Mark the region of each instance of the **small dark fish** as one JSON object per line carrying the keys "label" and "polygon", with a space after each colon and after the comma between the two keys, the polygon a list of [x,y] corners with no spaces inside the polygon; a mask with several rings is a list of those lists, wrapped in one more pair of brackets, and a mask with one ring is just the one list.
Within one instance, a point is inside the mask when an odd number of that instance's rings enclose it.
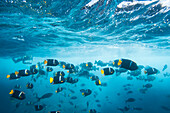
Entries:
{"label": "small dark fish", "polygon": [[135,78],[138,80],[145,80],[145,76],[140,75]]}
{"label": "small dark fish", "polygon": [[99,90],[102,91],[102,88],[99,87]]}
{"label": "small dark fish", "polygon": [[83,109],[80,111],[87,111],[87,109]]}
{"label": "small dark fish", "polygon": [[84,87],[86,85],[83,83],[82,82],[81,87]]}
{"label": "small dark fish", "polygon": [[170,94],[169,94],[165,97],[170,98]]}
{"label": "small dark fish", "polygon": [[74,105],[73,102],[69,101],[70,105]]}
{"label": "small dark fish", "polygon": [[129,76],[128,75],[127,80],[133,80],[133,77]]}
{"label": "small dark fish", "polygon": [[45,99],[50,97],[54,94],[52,93],[47,93],[45,94],[39,98],[38,98],[36,94],[36,98],[38,99],[39,102],[41,99]]}
{"label": "small dark fish", "polygon": [[100,100],[95,100],[95,102],[100,102]]}
{"label": "small dark fish", "polygon": [[128,91],[127,94],[129,94],[133,93],[133,91]]}
{"label": "small dark fish", "polygon": [[107,83],[103,83],[100,85],[106,87],[107,85]]}
{"label": "small dark fish", "polygon": [[74,100],[78,98],[76,96],[72,96],[74,97],[72,97],[70,98]]}
{"label": "small dark fish", "polygon": [[61,107],[60,103],[59,105],[58,103],[58,107]]}
{"label": "small dark fish", "polygon": [[142,88],[144,89],[140,89],[139,92],[145,94],[147,90],[147,88]]}
{"label": "small dark fish", "polygon": [[123,86],[123,87],[134,86],[131,84],[126,84],[124,85]]}
{"label": "small dark fish", "polygon": [[149,84],[143,85],[143,87],[150,88],[152,87],[152,84],[148,83]]}
{"label": "small dark fish", "polygon": [[75,93],[75,91],[71,90],[70,88],[69,90],[71,93]]}
{"label": "small dark fish", "polygon": [[110,104],[112,104],[112,102],[107,102]]}
{"label": "small dark fish", "polygon": [[166,77],[170,77],[170,73],[167,72],[163,74],[165,78]]}
{"label": "small dark fish", "polygon": [[108,96],[104,97],[107,98],[108,98]]}
{"label": "small dark fish", "polygon": [[128,106],[123,107],[125,108],[120,108],[116,109],[119,110],[123,112],[124,113],[125,111],[129,111],[130,109],[130,107]]}
{"label": "small dark fish", "polygon": [[162,70],[162,71],[166,70],[168,66],[166,65],[168,64],[165,64]]}
{"label": "small dark fish", "polygon": [[159,82],[163,82],[165,80],[162,79],[160,80],[159,81]]}
{"label": "small dark fish", "polygon": [[124,102],[128,103],[126,102],[134,102],[136,100],[133,98],[129,98]]}
{"label": "small dark fish", "polygon": [[35,82],[36,82],[36,78],[32,78],[31,80]]}
{"label": "small dark fish", "polygon": [[126,91],[132,89],[129,87],[127,87],[123,89]]}
{"label": "small dark fish", "polygon": [[101,105],[99,104],[97,104],[97,107],[101,107]]}
{"label": "small dark fish", "polygon": [[142,111],[143,109],[144,108],[140,108],[134,107],[133,109],[138,111]]}
{"label": "small dark fish", "polygon": [[96,97],[96,95],[92,95],[94,96],[95,99]]}
{"label": "small dark fish", "polygon": [[165,106],[161,106],[161,108],[167,111],[170,111],[170,108],[169,108]]}
{"label": "small dark fish", "polygon": [[21,103],[17,103],[16,106],[17,109],[19,107]]}
{"label": "small dark fish", "polygon": [[146,76],[148,77],[144,80],[147,81],[153,81],[157,78],[156,77],[152,76]]}
{"label": "small dark fish", "polygon": [[120,93],[117,93],[118,96],[120,96]]}
{"label": "small dark fish", "polygon": [[87,100],[86,106],[87,104],[87,109],[89,106],[89,102]]}

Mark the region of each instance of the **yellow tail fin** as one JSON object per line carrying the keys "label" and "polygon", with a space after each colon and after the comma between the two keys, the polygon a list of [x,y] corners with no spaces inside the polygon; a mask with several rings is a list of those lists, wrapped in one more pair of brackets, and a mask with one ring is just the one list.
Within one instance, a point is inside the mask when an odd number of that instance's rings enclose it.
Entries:
{"label": "yellow tail fin", "polygon": [[101,73],[104,74],[104,70],[102,68]]}
{"label": "yellow tail fin", "polygon": [[13,94],[14,92],[12,89],[9,94]]}
{"label": "yellow tail fin", "polygon": [[51,76],[50,78],[50,83],[54,82],[53,81],[53,78]]}
{"label": "yellow tail fin", "polygon": [[99,85],[101,85],[101,81],[99,79]]}
{"label": "yellow tail fin", "polygon": [[6,78],[10,78],[10,74],[9,76],[8,74]]}
{"label": "yellow tail fin", "polygon": [[47,60],[44,60],[44,64],[47,64]]}

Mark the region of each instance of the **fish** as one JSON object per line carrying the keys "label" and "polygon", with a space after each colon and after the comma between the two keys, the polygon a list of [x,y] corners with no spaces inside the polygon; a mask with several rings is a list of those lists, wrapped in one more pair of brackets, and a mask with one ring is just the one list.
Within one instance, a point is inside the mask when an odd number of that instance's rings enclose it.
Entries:
{"label": "fish", "polygon": [[97,104],[97,107],[101,107],[101,105],[99,104]]}
{"label": "fish", "polygon": [[125,113],[125,112],[130,110],[130,107],[128,106],[123,107],[125,108],[117,108],[117,110],[119,110],[124,113]]}
{"label": "fish", "polygon": [[71,89],[68,89],[71,93],[75,93],[76,92]]}
{"label": "fish", "polygon": [[95,63],[93,63],[98,65],[96,66],[101,66],[102,67],[107,66],[107,63],[105,63],[102,61],[101,60],[97,61],[95,59]]}
{"label": "fish", "polygon": [[106,81],[105,83],[103,83],[100,85],[106,87],[107,85]]}
{"label": "fish", "polygon": [[58,107],[61,107],[61,104],[58,104]]}
{"label": "fish", "polygon": [[145,76],[139,75],[139,76],[135,78],[138,80],[143,80],[147,81],[145,78]]}
{"label": "fish", "polygon": [[139,89],[139,92],[145,94],[147,90],[147,88],[142,88],[144,89]]}
{"label": "fish", "polygon": [[86,106],[87,104],[87,109],[89,106],[89,102],[87,100]]}
{"label": "fish", "polygon": [[87,111],[87,109],[83,109],[80,111]]}
{"label": "fish", "polygon": [[133,77],[132,76],[128,76],[127,79],[128,80],[133,80]]}
{"label": "fish", "polygon": [[153,81],[157,78],[153,76],[147,76],[148,77],[144,80],[146,81],[150,81],[148,82]]}
{"label": "fish", "polygon": [[170,73],[167,72],[163,74],[165,78],[166,77],[170,77]]}
{"label": "fish", "polygon": [[100,100],[95,100],[95,102],[100,102]]}
{"label": "fish", "polygon": [[127,87],[123,89],[126,91],[132,89],[129,87]]}
{"label": "fish", "polygon": [[19,107],[21,103],[20,102],[16,104],[16,108],[20,108]]}
{"label": "fish", "polygon": [[123,87],[132,86],[134,85],[132,84],[127,84],[123,85]]}
{"label": "fish", "polygon": [[127,94],[129,94],[133,93],[133,91],[128,91]]}
{"label": "fish", "polygon": [[70,101],[69,100],[70,105],[74,105],[74,103]]}
{"label": "fish", "polygon": [[144,108],[134,107],[133,110],[142,111],[143,109]]}
{"label": "fish", "polygon": [[77,75],[77,76],[81,77],[85,77],[85,78],[89,79],[90,75],[90,73],[88,71],[80,70]]}
{"label": "fish", "polygon": [[152,87],[152,84],[148,83],[145,85],[143,85],[143,87],[150,88]]}
{"label": "fish", "polygon": [[84,82],[83,84],[82,82],[81,87],[85,86]]}
{"label": "fish", "polygon": [[99,88],[100,91],[102,91],[102,88]]}
{"label": "fish", "polygon": [[129,71],[126,73],[131,75],[129,76],[139,76],[141,73],[141,69],[138,69],[133,71]]}
{"label": "fish", "polygon": [[118,96],[120,96],[120,93],[117,93]]}
{"label": "fish", "polygon": [[78,98],[75,96],[73,96],[69,99],[73,99],[74,100]]}
{"label": "fish", "polygon": [[126,102],[134,102],[136,100],[133,98],[129,98],[124,102],[128,103]]}
{"label": "fish", "polygon": [[163,71],[165,71],[167,68],[168,67],[167,64],[165,64],[162,70]]}
{"label": "fish", "polygon": [[38,97],[36,93],[36,97],[38,100],[39,102],[41,99],[45,99],[50,97],[54,94],[52,93],[47,93],[43,95],[44,96]]}
{"label": "fish", "polygon": [[170,108],[169,108],[165,106],[161,106],[161,108],[167,111],[170,111]]}

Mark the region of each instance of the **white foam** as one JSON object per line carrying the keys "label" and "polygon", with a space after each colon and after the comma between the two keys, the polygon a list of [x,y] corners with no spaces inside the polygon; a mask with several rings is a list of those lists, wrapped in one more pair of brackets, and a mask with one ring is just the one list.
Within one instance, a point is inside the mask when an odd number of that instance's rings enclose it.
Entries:
{"label": "white foam", "polygon": [[170,0],[160,0],[159,3],[162,4],[163,7],[170,7]]}
{"label": "white foam", "polygon": [[84,6],[90,7],[97,3],[98,2],[100,1],[98,0],[92,0],[87,4]]}
{"label": "white foam", "polygon": [[[132,2],[128,1],[124,1],[122,2],[118,5],[116,6],[119,8],[124,8],[128,6],[132,6],[137,4],[141,4],[146,5],[150,4],[158,0],[153,0],[151,1],[134,1]],[[169,0],[167,0],[167,1],[168,1]]]}

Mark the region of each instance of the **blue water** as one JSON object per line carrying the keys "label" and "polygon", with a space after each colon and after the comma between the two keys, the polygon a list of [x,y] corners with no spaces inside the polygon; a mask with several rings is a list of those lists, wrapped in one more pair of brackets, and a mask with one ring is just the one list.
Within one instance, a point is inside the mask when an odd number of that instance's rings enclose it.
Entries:
{"label": "blue water", "polygon": [[[91,0],[64,0],[60,1],[54,0],[0,0],[0,63],[1,61],[0,72],[1,77],[0,84],[0,96],[0,112],[5,113],[33,113],[39,112],[46,113],[50,111],[59,110],[63,113],[88,113],[88,109],[96,109],[97,112],[102,113],[122,113],[118,109],[129,105],[131,109],[125,112],[130,113],[170,113],[170,96],[169,85],[170,78],[163,75],[170,72],[170,1],[166,0],[154,1],[148,4],[133,7],[132,9],[128,8],[121,11],[116,11],[117,7],[123,0],[111,0],[107,6],[107,0],[96,4],[89,8],[82,10],[82,7],[89,3]],[[127,80],[127,74],[123,73],[119,76],[114,75],[108,76],[104,76],[99,72],[103,68],[99,66],[99,71],[89,71],[92,73],[99,76],[101,81],[107,83],[107,87],[97,86],[89,79],[83,77],[79,77],[79,83],[73,84],[65,83],[61,85],[51,85],[48,80],[53,76],[53,72],[48,74],[47,78],[41,77],[35,82],[31,81],[31,76],[21,78],[17,80],[9,80],[5,77],[7,75],[21,69],[29,69],[30,66],[39,62],[43,62],[46,58],[54,58],[58,60],[78,65],[84,62],[95,62],[95,60],[100,60],[107,62],[122,58],[130,59],[136,62],[137,64],[146,66],[148,65],[157,68],[161,72],[153,76],[157,77],[154,81],[148,82],[137,80],[134,76],[133,80]],[[38,93],[41,97],[44,93],[53,93],[53,96],[47,99],[42,100],[37,104],[45,104],[46,107],[41,111],[35,111],[34,105],[26,105],[27,102],[36,100],[34,93]],[[21,85],[21,89],[26,93],[27,98],[21,101],[19,100],[11,99],[9,92],[17,84]],[[33,64],[14,63],[12,60],[13,57],[23,56],[25,55],[29,55],[33,56]],[[88,88],[93,91],[91,95],[83,98],[79,90],[84,88]],[[153,86],[143,95],[139,90],[147,83],[151,83]],[[134,92],[128,95],[122,86],[129,83],[134,85],[130,89]],[[54,93],[58,86],[66,87],[66,90],[57,94]],[[32,90],[26,89],[26,83],[30,81],[34,84],[34,88]],[[125,103],[126,99],[131,97],[136,99],[136,101],[131,103]],[[55,73],[60,70],[66,71],[58,67],[54,68]],[[161,71],[166,63],[168,67],[165,71]],[[132,107],[138,107],[143,109],[141,110],[133,110]],[[71,100],[71,96],[77,96],[77,100]],[[70,93],[69,89],[75,90],[75,93]],[[20,103],[19,107],[15,108],[17,103]],[[80,86],[83,82],[86,86]],[[89,101],[89,107],[85,104]],[[70,101],[75,105],[70,105]],[[96,102],[95,100],[100,100],[100,102]],[[102,91],[98,90],[102,87]],[[120,96],[116,94],[120,92]],[[66,93],[67,97],[63,97]],[[107,95],[109,99],[105,99]],[[101,107],[97,106],[99,103]],[[58,106],[60,103],[61,107]]]}

